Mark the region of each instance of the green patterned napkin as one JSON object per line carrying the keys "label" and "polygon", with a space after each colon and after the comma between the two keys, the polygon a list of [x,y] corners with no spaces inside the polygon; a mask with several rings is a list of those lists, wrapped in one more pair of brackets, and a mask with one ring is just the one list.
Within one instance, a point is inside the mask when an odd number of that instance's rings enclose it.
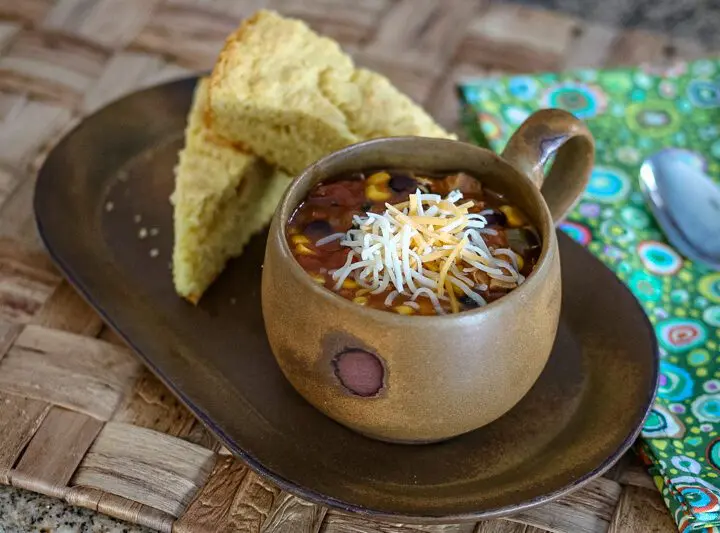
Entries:
{"label": "green patterned napkin", "polygon": [[683,259],[667,242],[642,199],[637,178],[642,160],[661,148],[675,147],[677,156],[705,170],[714,179],[720,178],[720,60],[700,60],[661,71],[648,68],[601,71],[591,70],[466,81],[458,87],[464,106],[464,122],[472,140],[500,152],[511,134],[531,112],[544,107],[564,108],[587,122],[597,143],[596,165],[583,198],[560,228],[602,260],[627,285],[642,304],[655,329],[661,352],[661,372],[658,399],[644,427],[639,450],[681,531],[720,531],[720,273]]}

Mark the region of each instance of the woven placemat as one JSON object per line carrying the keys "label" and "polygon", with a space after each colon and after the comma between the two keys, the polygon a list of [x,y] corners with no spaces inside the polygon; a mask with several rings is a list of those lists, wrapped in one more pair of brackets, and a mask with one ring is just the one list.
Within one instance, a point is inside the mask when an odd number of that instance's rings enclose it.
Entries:
{"label": "woven placemat", "polygon": [[424,527],[374,523],[305,502],[282,491],[227,454],[212,437],[131,354],[61,277],[39,245],[30,204],[37,168],[53,143],[82,117],[129,91],[211,67],[223,40],[242,17],[263,6],[306,19],[314,28],[340,41],[362,64],[384,73],[449,128],[457,129],[458,109],[453,87],[459,77],[505,71],[529,71],[658,62],[672,54],[689,59],[705,53],[699,44],[640,31],[621,31],[526,7],[471,0],[214,0],[59,0],[0,0],[0,482],[35,491],[162,531],[415,532],[540,533],[544,531],[578,533],[674,531],[674,525],[648,475],[630,455],[603,477],[565,498],[510,518],[474,524]]}

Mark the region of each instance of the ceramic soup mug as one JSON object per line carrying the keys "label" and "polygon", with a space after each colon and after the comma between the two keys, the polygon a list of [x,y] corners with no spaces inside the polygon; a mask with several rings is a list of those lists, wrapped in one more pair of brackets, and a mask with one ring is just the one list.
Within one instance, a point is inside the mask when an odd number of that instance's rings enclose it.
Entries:
{"label": "ceramic soup mug", "polygon": [[[547,361],[556,335],[561,303],[561,278],[559,254],[554,225],[573,206],[587,183],[594,159],[594,140],[585,125],[563,110],[542,110],[532,115],[519,127],[500,156],[486,149],[457,141],[415,137],[383,138],[355,144],[330,155],[310,166],[291,184],[273,218],[267,244],[262,281],[262,308],[270,346],[285,376],[304,398],[332,419],[367,436],[392,442],[419,443],[443,440],[485,426],[511,409],[534,385]],[[315,283],[294,258],[285,234],[289,218],[315,184],[339,174],[381,168],[402,168],[420,172],[466,171],[522,209],[538,231],[543,245],[536,267],[524,283],[510,293],[484,307],[455,314],[432,316],[407,316],[360,306]],[[554,155],[554,164],[545,178],[544,165]]]}

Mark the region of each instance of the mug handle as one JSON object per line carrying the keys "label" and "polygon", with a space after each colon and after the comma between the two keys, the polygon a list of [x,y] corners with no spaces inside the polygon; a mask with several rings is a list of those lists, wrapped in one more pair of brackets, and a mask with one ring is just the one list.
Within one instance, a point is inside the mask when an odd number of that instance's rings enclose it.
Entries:
{"label": "mug handle", "polygon": [[[534,113],[515,131],[502,153],[501,157],[529,177],[542,192],[553,219],[557,223],[561,221],[579,199],[588,182],[594,161],[594,140],[586,125],[568,112],[558,109],[544,109]],[[556,157],[547,177],[544,172],[544,165],[554,153]]]}

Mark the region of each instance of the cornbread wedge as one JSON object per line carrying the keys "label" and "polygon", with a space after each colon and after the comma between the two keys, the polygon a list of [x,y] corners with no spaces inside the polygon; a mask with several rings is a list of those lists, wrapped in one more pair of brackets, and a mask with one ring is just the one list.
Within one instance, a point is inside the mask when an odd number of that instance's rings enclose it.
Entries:
{"label": "cornbread wedge", "polygon": [[410,135],[455,138],[440,127],[418,106],[392,86],[386,78],[370,71],[355,68],[352,59],[344,54],[337,43],[316,34],[304,22],[284,18],[271,11],[261,10],[247,20],[228,38],[212,73],[209,108],[213,130],[227,139],[245,144],[255,153],[292,174],[298,174],[307,166],[331,152],[359,141],[380,137]]}
{"label": "cornbread wedge", "polygon": [[204,78],[198,82],[185,133],[185,145],[179,156],[179,162],[175,170],[176,178],[175,189],[171,199],[174,205],[174,223],[173,278],[177,293],[192,302],[197,303],[204,291],[221,272],[229,258],[239,255],[252,235],[261,230],[270,219],[283,193],[291,180],[287,175],[274,169],[257,157],[215,135],[205,124],[208,80]]}

